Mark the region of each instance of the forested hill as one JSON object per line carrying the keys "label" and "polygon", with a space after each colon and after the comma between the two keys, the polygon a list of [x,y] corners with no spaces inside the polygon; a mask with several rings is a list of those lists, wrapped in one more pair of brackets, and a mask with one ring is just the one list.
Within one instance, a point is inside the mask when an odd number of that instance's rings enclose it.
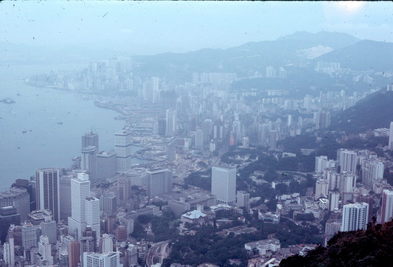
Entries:
{"label": "forested hill", "polygon": [[328,247],[319,247],[311,251],[305,256],[294,255],[280,262],[280,267],[285,267],[302,266],[306,267],[329,266],[354,266],[358,267],[383,266],[392,266],[393,262],[393,221],[382,225],[372,225],[365,231],[344,232],[336,234],[328,243]]}
{"label": "forested hill", "polygon": [[383,128],[388,128],[392,120],[393,122],[393,91],[387,91],[384,89],[372,94],[358,102],[357,104],[352,107],[333,116],[331,130],[344,131],[347,133],[358,133],[366,131],[370,129]]}
{"label": "forested hill", "polygon": [[315,59],[317,61],[334,62],[338,62],[342,65],[340,67],[349,68],[353,70],[369,71],[367,70],[380,71],[393,71],[393,43],[376,41],[368,40],[362,40],[351,45],[332,51],[321,56]]}

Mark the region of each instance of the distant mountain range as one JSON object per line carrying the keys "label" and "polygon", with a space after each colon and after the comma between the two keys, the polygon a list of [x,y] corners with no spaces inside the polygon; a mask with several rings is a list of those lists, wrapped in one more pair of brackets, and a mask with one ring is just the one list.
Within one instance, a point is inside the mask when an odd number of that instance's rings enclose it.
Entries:
{"label": "distant mountain range", "polygon": [[158,74],[167,73],[172,71],[199,72],[236,72],[241,74],[250,73],[257,71],[264,71],[266,66],[275,66],[273,67],[308,64],[314,65],[317,61],[334,62],[339,62],[343,67],[355,70],[362,70],[393,71],[393,43],[380,42],[376,41],[360,40],[350,35],[342,33],[328,32],[311,33],[305,32],[298,32],[293,34],[270,41],[252,42],[239,46],[226,49],[205,49],[184,53],[165,53],[156,55],[142,56],[135,56],[134,59],[141,64],[141,71],[150,71]]}
{"label": "distant mountain range", "polygon": [[[189,80],[192,72],[235,72],[241,77],[251,77],[256,73],[264,73],[267,66],[290,68],[299,67],[303,70],[314,72],[315,65],[318,61],[333,62],[339,62],[343,67],[363,71],[371,70],[382,71],[393,71],[393,43],[360,40],[348,34],[332,32],[320,32],[316,33],[298,32],[272,41],[251,42],[239,46],[226,49],[204,49],[183,53],[165,53],[153,55],[143,55],[131,57],[137,65],[134,71],[146,76],[156,75],[169,78],[169,80]],[[20,63],[36,63],[107,59],[111,57],[121,55],[126,56],[132,53],[131,48],[127,51],[115,51],[116,48],[104,50],[92,47],[88,48],[66,47],[49,48],[17,45],[2,42],[0,48],[3,52],[3,60],[2,64],[11,62]],[[296,69],[292,78],[299,74]],[[320,76],[316,75],[318,81]]]}
{"label": "distant mountain range", "polygon": [[272,66],[276,67],[288,65],[306,63],[309,58],[306,51],[313,48],[328,51],[333,51],[347,47],[356,43],[360,40],[348,34],[328,32],[311,33],[303,32],[299,32],[273,41],[250,42],[240,46],[226,49],[205,49],[184,53],[165,53],[156,55],[142,56],[135,56],[134,59],[142,64],[142,70],[160,73],[176,69],[182,71],[211,72],[236,72],[240,74],[259,70],[264,71],[265,66]]}
{"label": "distant mountain range", "polygon": [[392,266],[393,258],[393,222],[389,222],[382,225],[373,225],[365,231],[343,232],[336,234],[328,243],[328,247],[319,247],[307,253],[307,256],[292,256],[281,261],[280,267],[285,267],[300,266],[307,267],[330,266],[356,266],[360,267],[379,266]]}
{"label": "distant mountain range", "polygon": [[393,91],[387,91],[384,89],[365,97],[352,107],[333,116],[331,129],[337,131],[344,131],[347,133],[358,133],[377,128],[388,128],[392,120],[393,122]]}
{"label": "distant mountain range", "polygon": [[[204,49],[183,53],[165,53],[153,55],[147,55],[133,56],[132,59],[135,63],[134,73],[144,76],[160,76],[174,82],[190,81],[193,72],[235,72],[242,79],[231,88],[235,90],[252,88],[269,89],[284,89],[296,94],[317,94],[324,90],[360,90],[368,89],[368,83],[354,83],[351,77],[331,77],[327,74],[315,72],[314,68],[318,61],[331,62],[339,62],[343,67],[361,71],[373,70],[378,71],[393,71],[393,43],[360,40],[348,34],[324,31],[316,33],[299,32],[270,41],[252,42],[226,49]],[[95,60],[112,58],[120,55],[127,56],[132,51],[116,51],[116,48],[110,49],[67,47],[46,48],[11,44],[2,42],[0,48],[3,52],[2,64],[14,63],[19,64],[40,64],[70,62],[85,62]],[[265,73],[267,66],[284,67],[288,72],[288,79],[282,80],[276,78],[268,80],[260,77]],[[382,86],[393,79],[378,77],[371,86],[375,87]]]}

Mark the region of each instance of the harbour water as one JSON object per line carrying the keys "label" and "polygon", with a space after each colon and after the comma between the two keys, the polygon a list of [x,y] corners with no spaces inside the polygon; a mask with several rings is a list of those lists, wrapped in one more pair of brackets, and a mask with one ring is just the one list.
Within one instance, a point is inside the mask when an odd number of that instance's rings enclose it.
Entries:
{"label": "harbour water", "polygon": [[93,130],[98,132],[100,140],[100,150],[112,150],[114,143],[114,133],[123,127],[124,122],[114,119],[118,114],[113,111],[96,107],[93,100],[85,98],[75,93],[45,88],[37,88],[25,84],[24,79],[32,75],[51,71],[79,69],[84,66],[72,65],[44,66],[31,65],[25,66],[0,65],[0,99],[10,98],[16,101],[12,104],[0,103],[0,191],[6,190],[16,178],[28,178],[34,174],[36,169],[48,167],[69,167],[73,157],[80,155],[81,143],[81,137],[86,131]]}

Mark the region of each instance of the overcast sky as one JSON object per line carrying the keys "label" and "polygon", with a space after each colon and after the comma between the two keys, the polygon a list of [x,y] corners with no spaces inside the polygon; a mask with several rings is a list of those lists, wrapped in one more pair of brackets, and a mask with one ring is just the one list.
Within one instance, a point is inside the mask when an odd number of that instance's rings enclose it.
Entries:
{"label": "overcast sky", "polygon": [[171,51],[180,52],[206,48],[224,48],[238,45],[251,41],[271,40],[298,31],[318,32],[323,30],[349,33],[359,38],[388,41],[393,42],[393,4],[389,2],[329,2],[216,2],[142,2],[104,1],[99,2],[89,1],[70,2],[56,1],[2,1],[0,5],[0,41],[15,44],[32,45],[52,47],[66,47],[71,46],[126,50],[134,54],[147,54]]}

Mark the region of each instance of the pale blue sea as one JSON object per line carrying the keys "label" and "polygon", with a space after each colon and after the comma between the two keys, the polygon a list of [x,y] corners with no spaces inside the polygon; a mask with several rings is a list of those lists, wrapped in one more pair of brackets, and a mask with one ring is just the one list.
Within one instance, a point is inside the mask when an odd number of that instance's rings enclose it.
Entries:
{"label": "pale blue sea", "polygon": [[9,97],[15,100],[16,104],[8,104],[0,103],[0,191],[7,189],[16,178],[27,178],[34,175],[36,169],[47,167],[70,167],[72,158],[80,155],[81,136],[91,129],[98,132],[100,140],[100,150],[108,150],[113,149],[114,141],[114,133],[123,127],[124,122],[113,118],[117,115],[114,111],[97,108],[91,100],[84,98],[80,95],[68,92],[51,89],[31,87],[25,84],[24,79],[36,73],[45,73],[50,71],[78,69],[83,66],[60,65],[56,66],[16,66],[0,65],[0,99]]}

